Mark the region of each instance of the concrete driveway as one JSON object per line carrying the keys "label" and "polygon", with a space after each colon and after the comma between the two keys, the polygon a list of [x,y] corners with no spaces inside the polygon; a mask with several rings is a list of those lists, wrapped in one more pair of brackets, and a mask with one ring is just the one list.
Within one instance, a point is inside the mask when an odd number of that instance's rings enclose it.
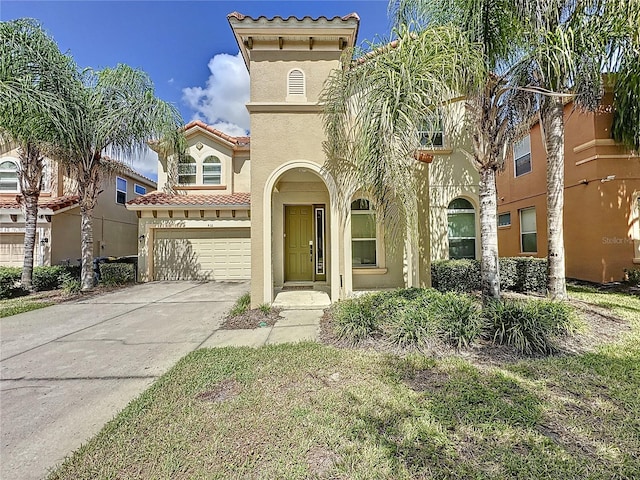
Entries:
{"label": "concrete driveway", "polygon": [[249,282],[153,282],[98,296],[82,301],[58,305],[35,311],[0,319],[0,429],[1,433],[0,476],[3,480],[42,478],[66,456],[99,431],[102,426],[183,356],[204,344],[219,327],[225,315],[238,297],[249,290]]}

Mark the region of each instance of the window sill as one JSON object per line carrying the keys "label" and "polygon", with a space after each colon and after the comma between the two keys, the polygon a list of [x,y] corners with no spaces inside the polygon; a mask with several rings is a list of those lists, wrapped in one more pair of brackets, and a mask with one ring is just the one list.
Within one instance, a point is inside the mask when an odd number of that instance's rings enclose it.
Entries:
{"label": "window sill", "polygon": [[633,261],[634,264],[640,264],[640,258],[634,258]]}
{"label": "window sill", "polygon": [[534,256],[538,255],[538,252],[521,252],[517,255],[522,256]]}
{"label": "window sill", "polygon": [[388,269],[386,268],[382,268],[374,267],[370,268],[362,267],[352,267],[352,273],[355,275],[383,275],[387,273]]}
{"label": "window sill", "polygon": [[418,150],[418,151],[433,155],[449,155],[453,153],[453,149],[449,147],[442,147],[426,148],[421,146]]}
{"label": "window sill", "polygon": [[511,227],[511,225],[500,225],[499,224],[498,229],[510,229]]}

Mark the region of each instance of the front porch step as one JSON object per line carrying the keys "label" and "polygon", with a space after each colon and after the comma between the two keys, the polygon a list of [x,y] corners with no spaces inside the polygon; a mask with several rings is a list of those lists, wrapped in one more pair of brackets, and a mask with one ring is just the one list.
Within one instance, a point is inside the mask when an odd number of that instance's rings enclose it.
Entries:
{"label": "front porch step", "polygon": [[321,310],[330,306],[331,302],[329,295],[323,291],[313,290],[293,290],[289,291],[282,291],[277,294],[271,307],[287,310]]}

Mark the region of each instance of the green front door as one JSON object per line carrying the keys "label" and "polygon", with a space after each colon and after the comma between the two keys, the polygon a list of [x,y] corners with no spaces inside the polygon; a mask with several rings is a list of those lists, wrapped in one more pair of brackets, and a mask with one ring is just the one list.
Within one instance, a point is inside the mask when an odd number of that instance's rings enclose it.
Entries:
{"label": "green front door", "polygon": [[313,225],[312,206],[285,206],[285,281],[312,281],[313,279],[313,237]]}

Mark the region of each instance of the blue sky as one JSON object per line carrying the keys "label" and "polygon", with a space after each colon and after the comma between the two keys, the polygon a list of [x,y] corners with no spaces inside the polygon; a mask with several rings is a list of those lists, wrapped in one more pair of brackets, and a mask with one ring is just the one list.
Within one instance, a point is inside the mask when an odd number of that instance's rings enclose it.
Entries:
{"label": "blue sky", "polygon": [[[235,11],[252,16],[341,16],[356,11],[361,19],[357,43],[362,45],[367,41],[380,40],[389,36],[390,24],[387,14],[388,0],[360,1],[317,1],[307,0],[285,1],[58,1],[0,0],[0,20],[4,21],[22,17],[37,18],[63,51],[70,53],[80,67],[90,67],[98,69],[123,63],[144,70],[151,76],[159,97],[178,106],[186,122],[198,118],[232,135],[242,135],[248,127],[248,116],[244,104],[248,98],[248,77],[226,17],[228,13]],[[154,178],[155,162],[150,155],[135,167]]]}

